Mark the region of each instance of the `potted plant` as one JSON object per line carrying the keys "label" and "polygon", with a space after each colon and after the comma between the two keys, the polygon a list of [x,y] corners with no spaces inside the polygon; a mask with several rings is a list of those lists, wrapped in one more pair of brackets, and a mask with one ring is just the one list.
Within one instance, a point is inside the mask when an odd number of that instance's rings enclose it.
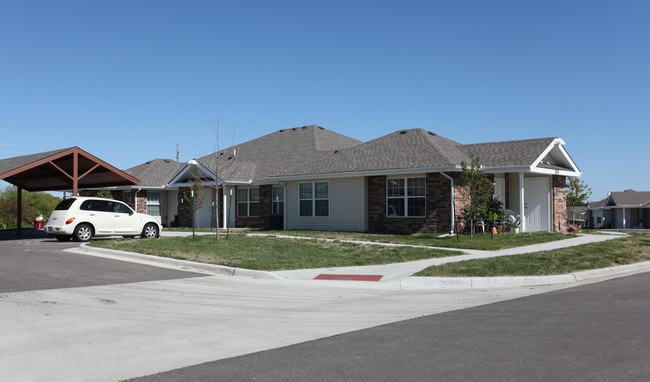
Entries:
{"label": "potted plant", "polygon": [[515,234],[518,234],[520,231],[520,221],[521,220],[517,219],[512,223],[512,227]]}

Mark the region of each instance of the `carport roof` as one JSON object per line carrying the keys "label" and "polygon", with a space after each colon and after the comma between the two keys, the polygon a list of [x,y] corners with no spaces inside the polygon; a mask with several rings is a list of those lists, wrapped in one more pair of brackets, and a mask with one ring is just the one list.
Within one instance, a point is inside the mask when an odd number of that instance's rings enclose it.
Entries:
{"label": "carport roof", "polygon": [[139,184],[139,180],[75,146],[68,148],[4,159],[0,160],[0,179],[13,184],[28,191],[47,191],[68,190],[72,189],[75,194],[78,188],[84,188],[114,186],[135,185]]}

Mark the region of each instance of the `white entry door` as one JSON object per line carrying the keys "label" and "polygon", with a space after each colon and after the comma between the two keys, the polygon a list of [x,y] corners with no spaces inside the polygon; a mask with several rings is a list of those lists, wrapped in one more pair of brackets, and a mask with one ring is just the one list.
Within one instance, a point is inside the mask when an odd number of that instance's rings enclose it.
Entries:
{"label": "white entry door", "polygon": [[547,177],[535,177],[533,178],[525,178],[524,202],[525,212],[525,228],[527,232],[540,231],[549,231],[549,181]]}

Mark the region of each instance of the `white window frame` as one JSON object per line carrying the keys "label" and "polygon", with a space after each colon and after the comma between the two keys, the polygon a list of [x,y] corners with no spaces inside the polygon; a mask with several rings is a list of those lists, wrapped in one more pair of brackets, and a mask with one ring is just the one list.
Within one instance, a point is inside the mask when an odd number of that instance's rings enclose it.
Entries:
{"label": "white window frame", "polygon": [[[311,182],[300,182],[298,185],[298,217],[305,217],[326,218],[330,216],[331,201],[330,199],[331,191],[331,186],[330,181],[315,181]],[[315,188],[317,183],[327,183],[327,198],[316,198]],[[327,215],[316,215],[316,201],[322,201],[327,200]],[[301,198],[300,191],[300,186],[304,184],[311,184],[311,198]],[[301,201],[311,201],[311,215],[303,215],[301,209]]]}
{"label": "white window frame", "polygon": [[[146,206],[147,214],[153,216],[162,216],[162,192],[158,191],[147,191],[147,197]],[[152,215],[149,210],[150,206],[157,206],[160,213],[160,214],[156,215]],[[150,197],[151,194],[156,194],[159,196],[158,200],[154,201],[151,200]]]}
{"label": "white window frame", "polygon": [[[284,215],[284,187],[273,186],[271,195],[272,201],[272,206],[271,215]],[[280,191],[274,196],[275,191]],[[275,197],[277,197],[278,201]]]}
{"label": "white window frame", "polygon": [[[252,187],[248,188],[237,188],[237,217],[259,217],[260,205],[260,193],[259,188]],[[250,201],[250,190],[258,190],[258,201]],[[251,204],[257,204],[258,206],[257,211],[258,209],[258,215],[251,215],[250,208]],[[239,192],[242,190],[246,190],[247,198],[245,201],[241,201],[239,197]],[[246,210],[247,214],[245,215],[241,214],[241,208],[238,206],[245,203],[247,206]]]}
{"label": "white window frame", "polygon": [[[411,176],[409,177],[391,177],[386,179],[386,217],[391,218],[426,218],[426,207],[427,203],[426,198],[426,176]],[[408,183],[409,179],[424,179],[424,195],[420,196],[408,196]],[[424,200],[424,215],[409,215],[408,204],[408,199],[414,199],[416,198]],[[390,180],[400,180],[404,180],[404,196],[389,196],[388,192],[389,188],[388,184]],[[389,215],[389,199],[399,199],[403,200],[404,215]]]}

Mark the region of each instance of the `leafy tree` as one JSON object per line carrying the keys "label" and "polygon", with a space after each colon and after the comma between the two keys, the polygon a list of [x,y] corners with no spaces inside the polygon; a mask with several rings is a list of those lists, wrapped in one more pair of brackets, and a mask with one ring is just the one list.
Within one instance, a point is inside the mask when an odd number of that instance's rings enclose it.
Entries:
{"label": "leafy tree", "polygon": [[483,171],[480,164],[479,158],[472,157],[470,168],[465,161],[461,163],[462,171],[459,181],[459,186],[464,188],[467,196],[467,202],[462,208],[464,219],[470,223],[470,236],[473,237],[474,226],[474,222],[482,218],[486,213],[493,196],[493,185]]}
{"label": "leafy tree", "polygon": [[566,198],[569,216],[573,219],[574,215],[574,210],[575,206],[584,206],[592,193],[591,188],[578,178],[576,177],[567,177],[567,193]]}
{"label": "leafy tree", "polygon": [[[47,219],[61,199],[48,193],[40,192],[34,192],[22,191],[22,215],[21,220],[23,224],[31,224],[40,215]],[[17,196],[18,194],[16,186],[12,185],[0,190],[0,227],[12,228],[16,228],[17,202]]]}
{"label": "leafy tree", "polygon": [[106,188],[101,188],[99,192],[98,192],[96,196],[100,198],[113,199],[113,197],[110,191]]}

